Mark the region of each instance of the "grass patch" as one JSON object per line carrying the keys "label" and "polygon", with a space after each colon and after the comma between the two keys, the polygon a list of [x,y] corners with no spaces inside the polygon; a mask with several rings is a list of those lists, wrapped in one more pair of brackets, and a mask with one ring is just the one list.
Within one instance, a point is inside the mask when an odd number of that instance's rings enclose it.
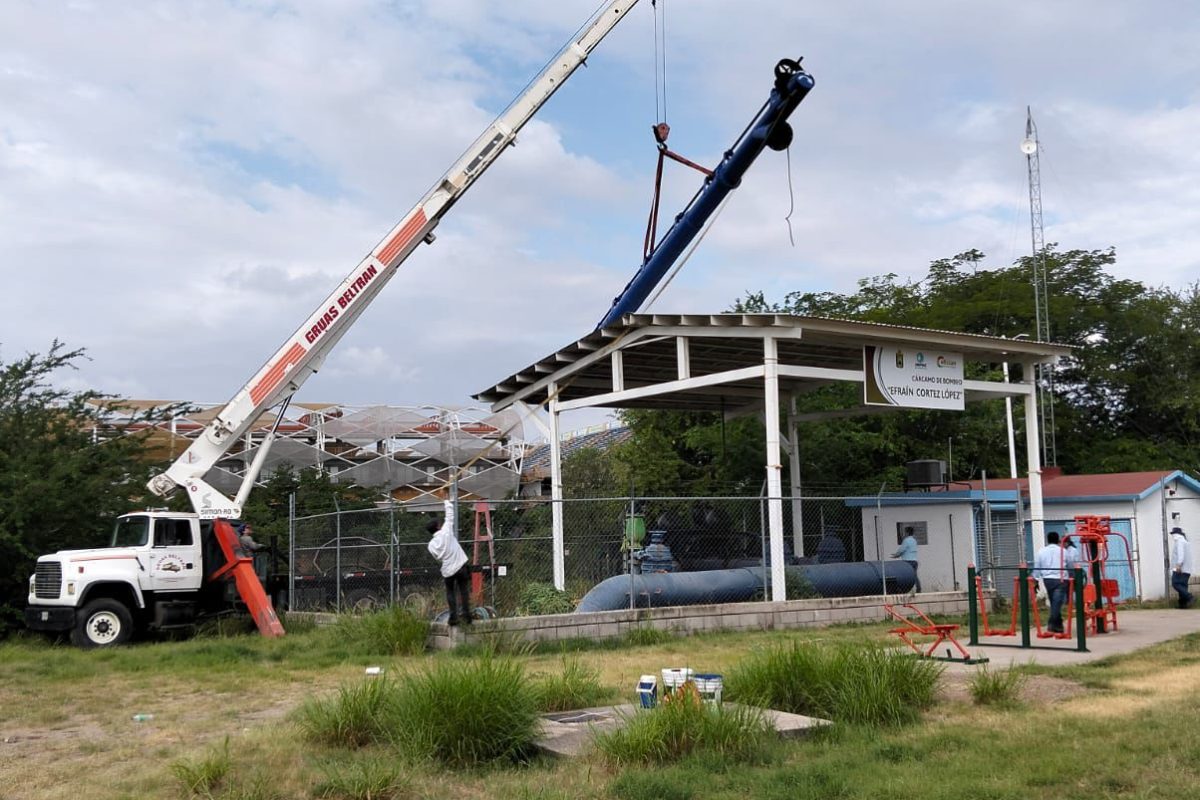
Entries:
{"label": "grass patch", "polygon": [[386,677],[377,677],[342,686],[335,697],[324,699],[309,699],[298,711],[296,719],[304,736],[311,741],[333,746],[356,748],[388,739],[390,735],[390,720],[394,717],[400,691],[396,684]]}
{"label": "grass patch", "polygon": [[485,657],[471,661],[446,660],[401,679],[394,713],[388,723],[389,739],[404,751],[456,766],[473,766],[490,762],[521,760],[531,753],[538,722],[537,692],[521,666],[511,658]]}
{"label": "grass patch", "polygon": [[334,800],[397,800],[412,794],[408,782],[401,774],[396,759],[374,756],[345,765],[331,765],[323,769],[324,777],[314,785],[313,792],[316,797]]}
{"label": "grass patch", "polygon": [[625,633],[621,640],[623,645],[633,647],[657,646],[671,641],[677,637],[673,632],[650,627],[644,628],[634,628]]}
{"label": "grass patch", "polygon": [[213,792],[224,782],[230,772],[232,763],[229,751],[229,740],[227,736],[220,748],[215,749],[197,762],[177,761],[171,765],[170,770],[187,796],[211,797]]}
{"label": "grass patch", "polygon": [[404,607],[395,606],[380,611],[360,616],[342,616],[335,628],[335,638],[350,655],[415,655],[424,652],[429,629],[429,623],[416,617]]}
{"label": "grass patch", "polygon": [[757,652],[728,673],[725,682],[727,699],[790,712],[826,718],[839,722],[875,726],[893,726],[909,723],[917,719],[921,711],[932,705],[937,681],[943,667],[935,662],[900,654],[877,645],[831,644],[803,644],[795,642]]}
{"label": "grass patch", "polygon": [[620,729],[597,733],[594,738],[595,746],[603,761],[612,766],[671,763],[697,753],[710,754],[731,763],[759,763],[771,749],[775,734],[759,709],[744,706],[716,705],[703,702],[693,695],[682,694],[652,709],[638,712]]}
{"label": "grass patch", "polygon": [[988,705],[1004,707],[1015,706],[1019,700],[1020,693],[1027,681],[1027,676],[1015,669],[993,671],[984,663],[971,677],[969,687],[972,698],[977,705]]}
{"label": "grass patch", "polygon": [[599,684],[599,670],[583,665],[577,656],[568,657],[565,653],[560,660],[561,668],[557,672],[536,678],[533,683],[538,708],[544,712],[563,711],[596,706],[613,700],[619,695],[615,689]]}

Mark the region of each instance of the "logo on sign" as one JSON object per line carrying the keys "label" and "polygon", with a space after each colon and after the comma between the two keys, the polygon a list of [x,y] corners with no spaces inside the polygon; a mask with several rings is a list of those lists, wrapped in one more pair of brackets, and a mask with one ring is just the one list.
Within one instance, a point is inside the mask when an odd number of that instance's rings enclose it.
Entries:
{"label": "logo on sign", "polygon": [[920,368],[923,369],[927,367],[925,356],[923,352],[917,352],[916,357],[916,368]]}
{"label": "logo on sign", "polygon": [[943,356],[938,356],[936,363],[939,368],[955,368],[957,365],[957,361]]}

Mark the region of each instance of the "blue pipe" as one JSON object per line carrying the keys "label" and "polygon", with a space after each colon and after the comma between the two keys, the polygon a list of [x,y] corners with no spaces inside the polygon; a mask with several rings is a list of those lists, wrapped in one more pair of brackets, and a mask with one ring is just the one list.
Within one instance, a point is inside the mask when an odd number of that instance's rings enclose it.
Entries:
{"label": "blue pipe", "polygon": [[[677,573],[659,573],[613,576],[599,583],[582,598],[574,613],[584,613],[631,608],[630,597],[631,586],[635,597],[634,607],[659,607],[748,601],[765,596],[761,567]],[[888,561],[881,566],[880,562],[848,562],[787,567],[789,586],[806,585],[819,597],[869,596],[881,594],[886,576],[888,593],[904,594],[915,585],[915,571],[906,561]]]}
{"label": "blue pipe", "polygon": [[762,109],[710,176],[621,293],[615,298],[609,311],[597,325],[597,329],[618,322],[624,314],[636,312],[683,251],[702,229],[705,223],[727,195],[739,185],[744,174],[765,147],[780,150],[786,149],[792,141],[792,130],[786,120],[815,84],[813,78],[800,67],[799,61],[784,59],[775,66],[775,86]]}

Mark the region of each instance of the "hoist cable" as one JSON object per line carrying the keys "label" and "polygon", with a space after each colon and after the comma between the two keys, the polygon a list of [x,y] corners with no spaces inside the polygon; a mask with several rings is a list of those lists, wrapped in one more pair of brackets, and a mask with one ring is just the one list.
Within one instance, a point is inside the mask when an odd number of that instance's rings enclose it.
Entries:
{"label": "hoist cable", "polygon": [[789,193],[789,210],[785,218],[789,235],[789,239],[793,248],[795,247],[794,237],[790,219],[795,210],[794,197],[794,192],[792,182],[792,172],[790,158],[790,145],[785,149],[787,168],[787,177]]}

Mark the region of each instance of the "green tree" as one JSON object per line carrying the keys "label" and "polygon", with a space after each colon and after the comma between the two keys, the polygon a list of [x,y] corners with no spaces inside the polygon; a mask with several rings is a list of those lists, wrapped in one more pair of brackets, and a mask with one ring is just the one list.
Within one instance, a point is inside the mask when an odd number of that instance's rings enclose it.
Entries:
{"label": "green tree", "polygon": [[[1054,393],[1059,466],[1074,473],[1184,467],[1194,472],[1200,467],[1200,291],[1195,285],[1181,293],[1110,275],[1117,256],[1112,249],[1060,251],[1052,244],[1045,253],[1052,340],[1076,348],[1056,371]],[[860,280],[854,292],[791,292],[775,303],[760,292],[749,293],[734,304],[732,311],[846,318],[1008,337],[1036,332],[1032,284],[1034,261],[1028,256],[1009,266],[988,266],[984,253],[974,249],[932,262],[923,281],[901,280],[894,273]],[[918,411],[805,424],[800,433],[804,483],[811,490],[847,491],[901,485],[903,462],[917,458],[945,458],[952,445],[955,479],[1009,474],[1002,402],[970,403],[962,413]],[[713,449],[697,445],[717,440],[719,430],[713,417],[666,412],[628,412],[635,438],[628,445],[661,491],[681,490],[699,476],[738,474],[745,484],[761,472],[761,458],[723,459],[722,470],[713,470]],[[801,412],[852,408],[860,403],[858,386],[826,387],[799,398]],[[970,378],[1000,379],[999,365],[974,365]],[[761,431],[746,441],[761,449]],[[1021,441],[1023,421],[1018,413],[1016,423]]]}
{"label": "green tree", "polygon": [[[82,349],[71,350],[56,340],[44,354],[30,354],[9,363],[0,361],[0,558],[7,567],[0,574],[0,635],[18,626],[37,556],[63,549],[106,545],[115,516],[148,504],[145,482],[148,478],[145,434],[101,436],[112,409],[120,407],[120,402],[91,391],[78,392],[55,388],[50,382],[57,372],[70,369],[86,355]],[[157,412],[153,409],[130,415],[122,408],[120,414],[127,422],[144,422]]]}

